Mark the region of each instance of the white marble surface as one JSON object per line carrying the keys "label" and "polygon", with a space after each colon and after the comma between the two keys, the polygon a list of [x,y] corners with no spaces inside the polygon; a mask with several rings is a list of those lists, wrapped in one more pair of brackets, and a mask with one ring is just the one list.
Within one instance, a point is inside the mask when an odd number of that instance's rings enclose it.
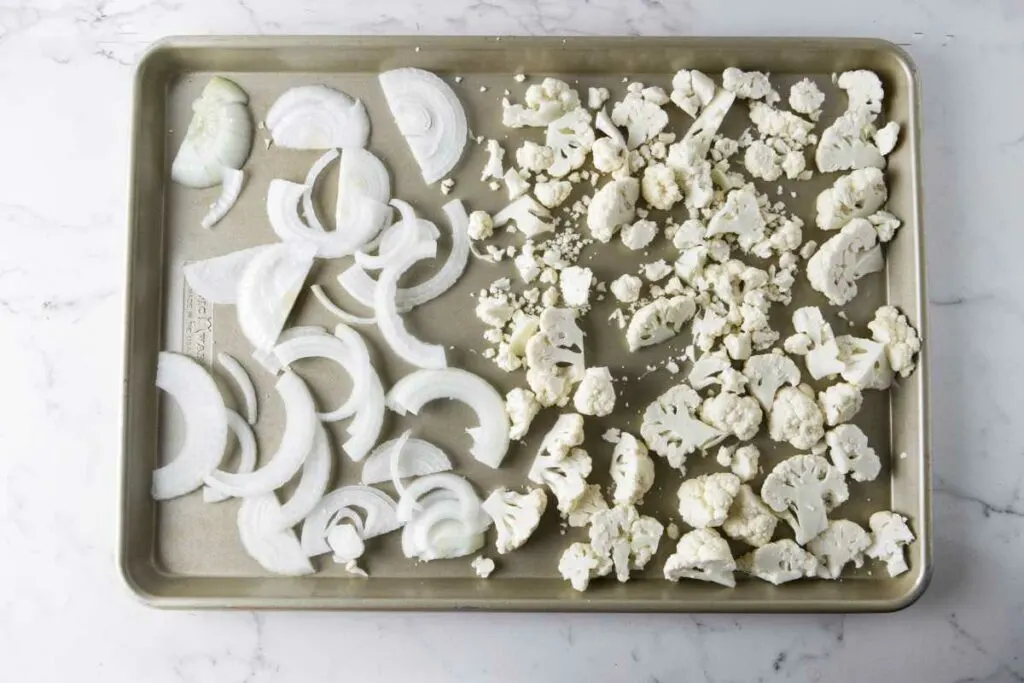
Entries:
{"label": "white marble surface", "polygon": [[[34,681],[255,681],[527,680],[732,681],[769,680],[1024,681],[1024,423],[1019,419],[1024,369],[1018,358],[1024,333],[1024,233],[1019,218],[1024,179],[1024,4],[1017,0],[858,0],[819,10],[819,2],[608,0],[297,2],[265,0],[0,0],[0,355],[5,361],[0,386],[0,660],[11,679]],[[140,607],[121,586],[113,569],[120,309],[131,62],[149,42],[163,35],[202,33],[456,33],[637,34],[879,35],[909,47],[923,78],[934,423],[936,574],[924,598],[905,612],[886,616],[638,616],[165,613]]]}

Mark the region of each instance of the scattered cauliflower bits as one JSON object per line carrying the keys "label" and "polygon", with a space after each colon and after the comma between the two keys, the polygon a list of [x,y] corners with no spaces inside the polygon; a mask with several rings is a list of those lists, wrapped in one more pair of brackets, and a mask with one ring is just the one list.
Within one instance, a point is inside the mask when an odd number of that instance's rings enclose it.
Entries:
{"label": "scattered cauliflower bits", "polygon": [[[820,121],[827,97],[819,83],[804,77],[780,95],[766,72],[729,67],[719,77],[692,69],[678,70],[664,87],[625,80],[619,88],[592,87],[584,92],[555,77],[529,84],[521,102],[502,100],[502,125],[525,133],[518,144],[488,139],[482,181],[507,190],[509,202],[492,215],[479,209],[469,215],[469,239],[482,242],[511,236],[512,246],[482,245],[491,261],[511,263],[509,273],[478,293],[474,312],[485,327],[486,358],[524,381],[505,396],[512,440],[526,439],[535,418],[547,408],[566,409],[544,437],[527,479],[540,487],[523,494],[498,488],[482,506],[497,525],[499,554],[521,547],[537,527],[550,491],[564,526],[586,528],[589,541],[569,544],[557,569],[578,591],[612,572],[621,582],[648,563],[663,532],[662,523],[636,510],[655,485],[655,455],[685,476],[688,457],[718,450],[707,462],[724,470],[684,479],[678,489],[678,518],[694,529],[682,535],[661,571],[670,582],[690,578],[734,587],[736,571],[777,584],[805,577],[834,579],[866,557],[885,562],[892,575],[906,570],[902,547],[914,540],[903,516],[884,510],[871,517],[869,533],[855,521],[828,517],[852,495],[848,482],[873,481],[885,465],[855,421],[869,390],[885,390],[914,371],[922,342],[907,315],[890,306],[880,307],[865,329],[843,318],[843,334],[835,333],[823,310],[811,305],[792,313],[793,334],[783,340],[773,325],[779,304],[789,306],[798,280],[804,278],[822,305],[843,306],[856,298],[865,278],[884,268],[886,244],[897,237],[901,219],[886,209],[885,157],[899,147],[900,122],[882,120],[884,86],[871,71],[849,71],[834,79],[846,106],[833,121]],[[631,379],[615,367],[587,367],[595,338],[637,354],[662,353],[662,360],[646,367],[686,378],[644,406],[623,404],[616,384]],[[818,172],[836,174],[816,197],[813,215],[797,216],[788,207],[781,182],[811,179],[812,161]],[[634,422],[606,431],[609,451],[594,459],[584,447],[583,416],[603,417],[631,408]],[[616,273],[589,261],[592,251],[612,250],[624,262]],[[587,480],[595,463],[610,461],[611,486],[606,491]],[[720,133],[725,119],[746,116],[750,124],[737,140]],[[588,313],[603,302],[616,308],[591,324]],[[772,541],[781,519],[797,538]],[[735,559],[726,538],[755,548]],[[750,442],[761,434],[771,439],[766,453]],[[673,126],[677,109],[685,115],[680,131]],[[776,448],[800,451],[780,460]]]}

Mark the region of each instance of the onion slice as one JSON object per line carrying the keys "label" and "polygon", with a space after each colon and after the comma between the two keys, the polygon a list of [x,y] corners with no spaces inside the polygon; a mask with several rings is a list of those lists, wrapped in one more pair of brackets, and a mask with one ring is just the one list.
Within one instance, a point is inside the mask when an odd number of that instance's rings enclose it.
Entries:
{"label": "onion slice", "polygon": [[462,369],[448,368],[441,370],[420,370],[405,376],[393,386],[387,397],[387,406],[401,415],[409,413],[418,414],[423,405],[436,399],[447,398],[462,401],[475,412],[480,426],[466,429],[474,443],[470,451],[476,460],[493,468],[497,468],[507,453],[509,442],[509,422],[502,397],[491,385],[478,376]]}
{"label": "onion slice", "polygon": [[239,282],[236,303],[236,312],[240,328],[244,335],[257,351],[268,351],[275,345],[313,263],[315,249],[306,243],[283,243],[267,247],[253,258],[243,271]]}
{"label": "onion slice", "polygon": [[235,474],[216,469],[205,478],[205,483],[216,489],[233,496],[251,496],[271,492],[283,485],[300,469],[311,450],[316,433],[317,421],[314,402],[306,385],[299,376],[290,371],[285,371],[276,384],[276,389],[285,406],[285,424],[278,450],[268,463],[251,473]]}
{"label": "onion slice", "polygon": [[[398,476],[404,478],[422,476],[449,471],[453,468],[448,455],[438,446],[419,438],[410,438],[406,444],[402,459],[398,464]],[[393,477],[390,467],[394,459],[393,452],[397,440],[393,439],[383,443],[376,447],[365,460],[362,468],[361,483],[367,485],[385,482]]]}
{"label": "onion slice", "polygon": [[318,216],[313,198],[313,193],[319,177],[331,162],[339,157],[339,152],[335,149],[331,149],[323,154],[313,165],[308,172],[304,183],[305,187],[302,197],[302,208],[305,219],[310,227],[320,232],[326,231]]}
{"label": "onion slice", "polygon": [[400,469],[403,453],[411,436],[411,430],[406,430],[396,441],[392,451],[392,456],[389,465],[389,471],[392,483],[397,493],[400,497],[404,494],[405,488],[401,480]]}
{"label": "onion slice", "polygon": [[[257,459],[257,446],[255,436],[249,424],[235,411],[226,408],[226,414],[228,427],[234,434],[239,446],[239,464],[236,472],[241,473],[252,472],[256,465]],[[204,484],[203,489],[203,501],[209,503],[215,503],[230,499],[230,495]]]}
{"label": "onion slice", "polygon": [[235,358],[224,352],[220,352],[217,357],[217,361],[230,377],[242,395],[248,424],[253,425],[257,419],[257,402],[255,388],[249,376],[243,367]]}
{"label": "onion slice", "polygon": [[375,370],[370,366],[367,376],[368,378],[367,391],[361,398],[364,404],[347,427],[349,438],[343,443],[342,447],[348,457],[355,462],[362,461],[377,442],[379,438],[383,425],[385,413],[385,396],[382,384]]}
{"label": "onion slice", "polygon": [[247,105],[249,97],[235,82],[214,75],[204,88],[200,97],[191,104],[193,114],[182,142],[172,163],[171,180],[188,187],[199,188],[210,187],[221,183],[226,169],[241,169],[249,155],[252,142],[252,122]]}
{"label": "onion slice", "polygon": [[413,68],[402,68],[380,73],[379,81],[392,114],[422,173],[424,182],[431,184],[441,179],[453,169],[460,159],[468,139],[468,125],[465,112],[456,94],[441,78],[430,72]]}
{"label": "onion slice", "polygon": [[242,170],[230,168],[224,168],[222,174],[222,192],[211,206],[201,222],[201,226],[206,229],[210,229],[224,217],[236,203],[240,195],[244,182],[245,174]]}
{"label": "onion slice", "polygon": [[323,307],[342,321],[349,324],[364,325],[371,325],[376,323],[375,317],[361,317],[350,313],[341,308],[331,299],[319,284],[315,284],[310,288],[316,299],[320,302]]}
{"label": "onion slice", "polygon": [[172,398],[184,416],[185,428],[184,442],[178,454],[170,463],[154,470],[151,489],[154,500],[165,500],[184,495],[200,487],[205,477],[215,470],[221,461],[227,444],[228,420],[225,406],[215,381],[197,362],[181,354],[161,352],[157,359],[156,386]]}
{"label": "onion slice", "polygon": [[396,515],[397,505],[393,499],[382,491],[368,486],[344,486],[325,495],[305,519],[301,532],[301,546],[306,555],[311,557],[331,552],[325,538],[332,522],[338,523],[351,516],[356,516],[352,508],[364,510],[365,518],[362,522],[361,537],[367,539],[389,533],[401,527]]}
{"label": "onion slice", "polygon": [[475,517],[480,507],[480,502],[471,483],[465,478],[459,475],[451,473],[439,473],[418,478],[411,483],[400,498],[396,512],[398,521],[403,523],[412,520],[417,510],[421,508],[420,501],[425,495],[439,489],[444,490],[450,494],[451,498],[459,502],[463,515],[467,520]]}
{"label": "onion slice", "polygon": [[294,532],[288,528],[282,529],[279,524],[281,506],[272,492],[244,498],[239,508],[237,519],[241,541],[247,553],[268,571],[278,574],[290,576],[299,576],[312,574],[314,569]]}
{"label": "onion slice", "polygon": [[184,266],[183,273],[185,280],[194,292],[213,304],[235,304],[242,274],[251,261],[259,254],[274,245],[263,245],[231,252],[224,255],[190,263]]}
{"label": "onion slice", "polygon": [[407,203],[398,199],[393,199],[390,204],[398,209],[402,218],[401,222],[397,224],[398,232],[394,233],[394,225],[389,234],[398,234],[395,238],[381,240],[379,244],[380,248],[378,255],[371,255],[359,250],[355,254],[355,261],[363,268],[369,270],[377,270],[400,263],[404,255],[417,241],[419,234],[418,219],[412,207]]}
{"label": "onion slice", "polygon": [[280,507],[280,528],[291,528],[300,522],[314,509],[326,490],[330,480],[333,456],[328,435],[322,424],[317,424],[314,439],[310,452],[303,465],[299,481],[291,497]]}
{"label": "onion slice", "polygon": [[349,398],[333,410],[318,413],[317,416],[321,422],[333,422],[350,417],[357,412],[368,382],[368,370],[369,360],[366,352],[352,346],[336,336],[325,334],[307,334],[284,341],[275,347],[274,354],[283,366],[287,367],[299,360],[311,358],[322,358],[332,361],[341,367],[352,379],[353,384]]}
{"label": "onion slice", "polygon": [[399,278],[416,262],[425,258],[433,257],[436,252],[436,242],[415,243],[411,249],[398,256],[397,266],[383,268],[375,290],[374,307],[378,328],[392,350],[405,361],[422,368],[439,369],[447,367],[444,345],[426,343],[409,334],[397,310],[396,302]]}
{"label": "onion slice", "polygon": [[418,478],[407,488],[398,505],[397,518],[405,523],[402,536],[403,555],[423,561],[464,556],[479,549],[484,544],[483,533],[493,522],[483,510],[479,499],[470,483],[461,476],[445,473]]}
{"label": "onion slice", "polygon": [[391,198],[391,186],[389,173],[382,161],[367,149],[345,149],[339,164],[337,201],[335,212],[335,221],[338,230],[343,226],[357,225],[366,219],[359,214],[369,205],[363,203],[349,201],[353,198],[362,197],[378,204],[387,204]]}
{"label": "onion slice", "polygon": [[293,87],[281,95],[270,108],[266,117],[266,123],[275,145],[282,148],[306,150],[320,150],[336,148],[364,147],[368,139],[370,127],[369,118],[362,103],[344,93],[322,85]]}

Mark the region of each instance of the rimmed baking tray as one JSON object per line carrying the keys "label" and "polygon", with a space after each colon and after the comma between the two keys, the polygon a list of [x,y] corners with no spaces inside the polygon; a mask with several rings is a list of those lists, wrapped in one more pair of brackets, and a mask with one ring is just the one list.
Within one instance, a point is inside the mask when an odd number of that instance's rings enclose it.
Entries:
{"label": "rimmed baking tray", "polygon": [[[650,567],[628,583],[596,580],[587,593],[577,593],[556,575],[558,553],[581,531],[561,532],[552,512],[527,547],[499,561],[499,570],[486,582],[474,577],[467,558],[417,565],[402,559],[396,538],[377,539],[367,551],[368,579],[352,578],[328,561],[314,577],[284,578],[265,574],[242,550],[235,525],[236,501],[204,505],[198,493],[157,505],[149,497],[151,471],[180,435],[172,412],[162,408],[154,384],[157,351],[181,350],[210,365],[215,351],[226,350],[242,360],[256,380],[262,413],[257,433],[262,444],[275,444],[281,417],[269,376],[260,373],[236,328],[233,309],[212,306],[182,286],[181,267],[191,261],[275,240],[263,213],[266,186],[272,176],[301,180],[317,154],[265,148],[258,133],[246,170],[251,174],[238,206],[212,232],[201,229],[198,222],[218,190],[192,191],[169,183],[169,162],[188,122],[190,104],[211,74],[226,74],[248,91],[257,122],[278,94],[292,85],[323,82],[363,99],[374,123],[370,146],[392,170],[394,194],[413,203],[425,217],[442,224],[444,198],[436,187],[425,187],[390,116],[375,80],[379,71],[412,65],[437,72],[454,85],[467,110],[473,134],[500,138],[511,153],[522,133],[501,128],[499,102],[506,88],[517,98],[535,76],[556,75],[581,87],[604,85],[620,96],[626,80],[668,86],[676,69],[694,67],[716,75],[728,66],[770,71],[780,93],[801,77],[812,77],[828,94],[823,126],[845,105],[830,76],[854,67],[876,70],[886,85],[886,116],[904,126],[899,146],[888,159],[889,207],[905,224],[888,248],[886,272],[865,279],[847,321],[830,316],[837,329],[864,324],[882,301],[898,305],[921,330],[926,332],[921,205],[919,87],[914,67],[902,49],[874,39],[722,38],[174,37],[152,46],[137,67],[133,108],[125,315],[119,565],[127,586],[149,605],[171,608],[411,609],[830,612],[897,610],[913,602],[927,586],[932,564],[926,351],[915,374],[888,393],[870,392],[858,420],[883,458],[883,473],[875,483],[850,485],[855,499],[834,513],[865,524],[871,511],[890,508],[908,515],[918,539],[907,552],[911,571],[893,580],[876,564],[839,581],[806,581],[779,586],[742,578],[734,590],[690,580],[675,584],[660,579],[661,563],[675,546],[666,538]],[[587,442],[598,482],[607,469],[611,447],[599,438],[608,425],[637,431],[640,410],[661,391],[682,379],[652,364],[665,355],[664,347],[628,355],[619,334],[603,324],[612,302],[599,302],[586,323],[589,365],[610,365],[614,373],[633,377],[614,416],[588,422]],[[504,391],[523,380],[503,374],[480,356],[482,328],[472,315],[474,291],[512,270],[472,261],[465,277],[445,297],[410,314],[410,325],[420,337],[447,343],[453,363],[482,375]],[[501,470],[493,471],[470,462],[463,432],[469,415],[444,403],[431,405],[417,421],[390,419],[388,433],[410,426],[447,449],[482,492],[495,484],[521,485],[540,436],[554,419],[554,410],[541,415],[525,443],[514,446]],[[454,193],[472,209],[498,210],[504,198],[478,181],[485,151],[472,143],[456,173]],[[834,178],[819,175],[799,185],[763,186],[813,226],[813,197]],[[678,475],[659,463],[658,480],[643,511],[672,522]],[[345,391],[344,381],[328,367],[312,364],[301,369],[319,397]],[[604,281],[632,266],[619,249],[584,258]],[[302,297],[291,323],[333,325],[333,319],[307,294]],[[386,348],[370,335],[386,383],[410,370],[379,351]],[[341,263],[318,264],[312,277],[343,301],[333,277]],[[766,470],[793,451],[759,439]],[[338,455],[338,482],[357,482],[360,469]],[[800,283],[792,306],[825,302]],[[711,470],[712,458],[691,457],[690,474]],[[777,329],[788,334],[788,315],[779,310]],[[736,137],[745,125],[737,119],[724,129]],[[685,131],[685,120],[674,116],[670,129]],[[688,342],[685,335],[671,344],[677,352]],[[531,77],[525,84],[512,79],[518,72]],[[656,248],[642,260],[658,258]]]}

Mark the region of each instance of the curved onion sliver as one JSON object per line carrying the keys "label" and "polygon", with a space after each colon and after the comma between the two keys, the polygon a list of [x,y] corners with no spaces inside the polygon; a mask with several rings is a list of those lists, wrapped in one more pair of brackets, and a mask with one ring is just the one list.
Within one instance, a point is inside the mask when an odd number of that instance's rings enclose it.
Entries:
{"label": "curved onion sliver", "polygon": [[370,127],[369,119],[363,104],[344,93],[325,86],[313,85],[292,88],[281,95],[270,108],[266,117],[266,123],[275,145],[284,148],[306,150],[321,150],[335,148],[364,147],[368,139]]}
{"label": "curved onion sliver", "polygon": [[[403,457],[398,465],[398,476],[403,478],[423,476],[452,470],[452,464],[447,454],[439,447],[422,439],[410,438],[406,444]],[[385,482],[392,478],[390,467],[393,457],[393,450],[397,440],[391,440],[378,445],[366,459],[362,468],[361,483],[367,485]]]}
{"label": "curved onion sliver", "polygon": [[289,500],[280,507],[280,528],[291,528],[300,522],[314,509],[326,490],[330,480],[333,456],[328,435],[322,424],[318,424],[311,450],[303,465],[299,482]]}
{"label": "curved onion sliver", "polygon": [[184,266],[183,271],[184,278],[193,291],[211,303],[218,304],[235,304],[242,274],[251,261],[260,253],[274,245],[262,245],[228,253],[224,255],[190,263]]}
{"label": "curved onion sliver", "polygon": [[314,162],[307,174],[304,184],[305,188],[301,198],[303,213],[306,221],[310,227],[320,232],[326,231],[316,212],[316,208],[313,199],[313,193],[319,177],[331,162],[338,158],[339,152],[335,149],[330,149]]}
{"label": "curved onion sliver", "polygon": [[465,478],[454,473],[446,472],[417,478],[407,487],[399,500],[396,514],[399,522],[409,522],[423,506],[419,503],[425,495],[440,489],[449,493],[453,499],[457,500],[461,507],[463,516],[467,519],[475,518],[479,510],[480,502],[471,483]]}
{"label": "curved onion sliver", "polygon": [[349,437],[343,444],[342,448],[351,460],[358,462],[365,458],[379,438],[383,425],[385,413],[385,397],[383,387],[375,370],[371,366],[367,375],[369,379],[366,394],[362,396],[363,406],[356,414],[346,429]]}
{"label": "curved onion sliver", "polygon": [[277,345],[274,350],[275,357],[286,367],[301,359],[322,358],[332,361],[338,365],[351,377],[353,385],[349,397],[339,406],[332,411],[318,412],[317,416],[321,422],[333,422],[350,417],[356,413],[367,383],[368,365],[367,358],[359,353],[359,349],[353,347],[335,336],[327,334],[310,334],[290,339]]}
{"label": "curved onion sliver", "polygon": [[365,519],[362,523],[361,535],[364,540],[391,532],[401,527],[396,516],[397,503],[384,492],[374,488],[365,486],[344,486],[325,495],[306,518],[302,526],[301,539],[302,548],[306,555],[311,557],[331,552],[326,540],[327,530],[332,523],[340,523],[350,515],[355,515],[350,508],[359,508],[365,512]]}
{"label": "curved onion sliver", "polygon": [[[371,255],[363,251],[354,252],[355,262],[361,267],[368,270],[377,270],[396,265],[400,262],[404,255],[416,242],[419,237],[420,231],[417,217],[412,207],[407,203],[398,199],[392,199],[390,204],[399,210],[402,220],[391,229],[388,234],[397,234],[397,237],[390,240],[382,239],[379,243],[379,254]],[[395,226],[398,226],[398,232],[394,233]]]}
{"label": "curved onion sliver", "polygon": [[237,517],[240,539],[247,553],[268,571],[281,575],[296,576],[312,574],[314,569],[294,532],[288,528],[282,529],[279,524],[281,506],[272,492],[259,495],[247,497],[242,500]]}
{"label": "curved onion sliver", "polygon": [[245,175],[244,171],[237,169],[225,167],[222,172],[222,186],[221,193],[212,205],[200,223],[203,228],[210,229],[224,217],[236,203],[240,195],[243,186]]}
{"label": "curved onion sliver", "polygon": [[255,388],[249,376],[243,367],[235,358],[221,351],[217,356],[217,361],[230,377],[242,395],[248,424],[253,425],[257,419],[257,402]]}
{"label": "curved onion sliver", "polygon": [[341,308],[331,299],[319,284],[315,284],[310,288],[316,299],[320,302],[323,307],[342,321],[349,324],[364,325],[371,325],[376,323],[375,317],[361,317],[350,313]]}
{"label": "curved onion sliver", "polygon": [[[234,434],[239,446],[239,462],[236,472],[241,473],[253,472],[257,461],[257,446],[255,436],[249,424],[235,411],[226,409],[228,427]],[[217,503],[231,498],[231,496],[204,484],[203,489],[203,501],[209,503]]]}
{"label": "curved onion sliver", "polygon": [[443,345],[426,343],[410,334],[407,330],[397,310],[396,301],[399,279],[414,263],[425,258],[432,258],[436,252],[436,243],[413,243],[412,247],[404,253],[398,255],[397,266],[383,268],[375,290],[374,307],[378,328],[391,349],[400,357],[408,362],[421,368],[440,369],[447,367],[446,353]]}
{"label": "curved onion sliver", "polygon": [[243,271],[238,286],[236,313],[241,331],[257,351],[269,351],[276,342],[312,265],[316,250],[310,245],[299,242],[272,244],[254,257]]}

